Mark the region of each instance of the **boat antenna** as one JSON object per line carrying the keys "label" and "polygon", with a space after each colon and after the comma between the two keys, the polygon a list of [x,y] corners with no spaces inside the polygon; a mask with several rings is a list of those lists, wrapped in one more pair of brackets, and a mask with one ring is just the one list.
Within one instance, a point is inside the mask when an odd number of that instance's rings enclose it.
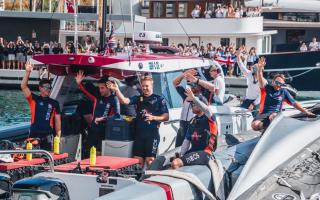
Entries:
{"label": "boat antenna", "polygon": [[[177,18],[177,20],[179,24],[188,38],[189,42],[190,40],[192,44],[194,43],[189,35],[185,29],[179,18]],[[204,61],[204,57],[202,53],[201,56],[203,63]]]}
{"label": "boat antenna", "polygon": [[[121,0],[119,1],[120,5],[120,10],[121,14],[122,22],[123,25],[125,38],[127,38],[127,36],[125,24],[123,13],[122,7],[122,3]],[[128,56],[129,65],[131,65],[131,62],[130,51],[127,52]],[[132,18],[132,15],[131,16]]]}

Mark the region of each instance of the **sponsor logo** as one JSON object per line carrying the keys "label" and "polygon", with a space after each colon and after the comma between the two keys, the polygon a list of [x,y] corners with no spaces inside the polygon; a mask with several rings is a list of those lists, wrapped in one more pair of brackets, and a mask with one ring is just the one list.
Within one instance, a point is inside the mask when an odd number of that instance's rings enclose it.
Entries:
{"label": "sponsor logo", "polygon": [[292,195],[284,193],[276,193],[272,195],[272,198],[275,200],[296,200],[296,197]]}
{"label": "sponsor logo", "polygon": [[145,33],[139,33],[139,37],[145,37]]}
{"label": "sponsor logo", "polygon": [[138,67],[140,70],[143,69],[143,63],[139,63],[138,66]]}
{"label": "sponsor logo", "polygon": [[200,158],[200,155],[199,154],[195,152],[195,153],[192,154],[186,158],[186,162],[189,164],[193,161],[194,161]]}

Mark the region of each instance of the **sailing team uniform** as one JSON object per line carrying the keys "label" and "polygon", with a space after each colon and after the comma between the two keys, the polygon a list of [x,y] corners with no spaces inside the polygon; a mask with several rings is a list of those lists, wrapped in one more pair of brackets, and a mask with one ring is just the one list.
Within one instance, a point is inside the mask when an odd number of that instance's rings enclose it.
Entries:
{"label": "sailing team uniform", "polygon": [[263,122],[265,128],[266,127],[270,124],[270,121],[269,116],[274,113],[280,113],[284,102],[288,103],[289,105],[293,105],[295,102],[294,98],[291,95],[285,88],[281,88],[280,90],[275,90],[271,85],[267,84],[264,88],[260,88],[261,92],[260,108],[259,113],[254,119]]}
{"label": "sailing team uniform", "polygon": [[191,149],[184,155],[181,158],[184,166],[191,165],[203,165],[208,164],[210,157],[215,150],[217,145],[217,140],[218,130],[216,120],[213,114],[210,119],[204,114],[201,116],[195,116],[191,121],[186,134],[186,138],[191,144]]}
{"label": "sailing team uniform", "polygon": [[100,93],[96,94],[92,94],[87,91],[83,86],[81,83],[79,86],[80,90],[88,96],[93,102],[93,118],[89,132],[88,139],[87,147],[90,148],[94,145],[97,149],[97,151],[101,151],[101,141],[105,139],[105,124],[102,122],[96,124],[95,121],[96,118],[105,117],[110,117],[115,115],[119,116],[120,114],[120,106],[118,98],[113,94],[109,95],[111,96],[105,97],[101,96]]}
{"label": "sailing team uniform", "polygon": [[31,121],[30,132],[29,137],[35,138],[39,138],[40,140],[40,145],[41,149],[44,149],[50,151],[52,150],[52,143],[54,131],[54,120],[55,116],[60,114],[60,110],[59,103],[55,100],[48,97],[44,97],[31,93],[31,94],[27,99],[28,102],[30,107],[31,113]]}
{"label": "sailing team uniform", "polygon": [[158,146],[160,141],[159,128],[161,122],[155,121],[145,121],[145,114],[148,113],[155,116],[160,116],[165,113],[168,113],[168,109],[164,98],[156,94],[152,94],[151,96],[146,97],[142,95],[129,98],[129,105],[136,105],[136,111],[137,115],[135,121],[135,131],[136,131],[134,144],[133,147],[133,155],[144,158],[147,157],[156,157]]}

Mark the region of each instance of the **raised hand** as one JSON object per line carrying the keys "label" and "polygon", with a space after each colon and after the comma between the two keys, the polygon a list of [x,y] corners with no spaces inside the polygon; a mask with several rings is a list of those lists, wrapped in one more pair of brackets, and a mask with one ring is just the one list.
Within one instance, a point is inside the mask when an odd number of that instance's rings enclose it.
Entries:
{"label": "raised hand", "polygon": [[76,76],[76,81],[78,85],[80,85],[82,81],[85,77],[84,72],[83,70],[79,70],[79,71]]}
{"label": "raised hand", "polygon": [[106,83],[107,87],[108,88],[113,91],[115,92],[115,91],[119,90],[119,88],[117,84],[117,83],[109,81]]}
{"label": "raised hand", "polygon": [[185,95],[186,95],[188,99],[193,100],[195,98],[194,94],[190,88],[186,88],[185,91]]}
{"label": "raised hand", "polygon": [[188,74],[194,75],[193,76],[197,74],[197,70],[193,69],[189,69],[184,72],[184,76],[186,76]]}
{"label": "raised hand", "polygon": [[34,66],[34,65],[29,62],[31,61],[27,61],[25,65],[25,69],[27,72],[31,72],[33,70]]}
{"label": "raised hand", "polygon": [[259,57],[259,60],[256,66],[257,66],[258,69],[264,69],[264,68],[266,64],[266,62],[265,57],[261,57],[260,59]]}
{"label": "raised hand", "polygon": [[198,79],[193,75],[188,73],[186,74],[185,74],[184,78],[188,81],[192,83],[196,83]]}

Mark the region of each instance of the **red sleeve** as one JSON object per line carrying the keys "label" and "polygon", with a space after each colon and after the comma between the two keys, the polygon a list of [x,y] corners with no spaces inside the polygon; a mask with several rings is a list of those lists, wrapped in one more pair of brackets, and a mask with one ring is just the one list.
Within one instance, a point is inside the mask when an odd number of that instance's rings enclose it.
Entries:
{"label": "red sleeve", "polygon": [[209,119],[210,136],[207,147],[206,147],[204,151],[209,154],[213,154],[212,153],[216,148],[217,146],[217,142],[218,128],[215,120],[211,119]]}
{"label": "red sleeve", "polygon": [[80,84],[79,87],[82,92],[89,97],[92,101],[96,101],[96,97],[90,93],[84,88],[82,84]]}
{"label": "red sleeve", "polygon": [[32,95],[32,93],[26,98],[30,106],[30,104],[31,104],[33,100]]}

